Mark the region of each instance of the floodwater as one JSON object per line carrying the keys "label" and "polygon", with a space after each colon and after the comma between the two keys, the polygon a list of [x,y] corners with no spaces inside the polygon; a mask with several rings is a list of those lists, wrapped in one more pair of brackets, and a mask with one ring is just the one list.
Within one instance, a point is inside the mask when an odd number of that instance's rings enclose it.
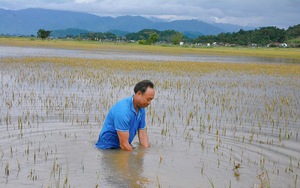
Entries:
{"label": "floodwater", "polygon": [[[243,73],[223,72],[192,74],[173,74],[169,72],[158,72],[137,70],[133,72],[110,71],[88,67],[81,68],[43,62],[38,64],[6,63],[0,60],[0,180],[1,187],[246,187],[300,187],[300,155],[299,133],[300,125],[300,78],[296,76],[264,75],[248,75]],[[110,107],[119,100],[131,95],[135,82],[145,78],[145,76],[156,84],[156,97],[147,109],[147,126],[151,147],[147,149],[139,148],[137,139],[133,141],[134,152],[125,152],[118,150],[99,150],[94,147],[106,115]],[[72,57],[105,58],[112,56],[120,58],[174,60],[178,57],[142,55],[111,52],[100,53],[27,48],[0,47],[0,58],[6,57],[35,56],[68,56]],[[182,57],[186,61],[188,56]]]}
{"label": "floodwater", "polygon": [[125,60],[123,59],[129,60],[152,61],[180,61],[203,62],[212,62],[243,63],[295,63],[300,62],[297,60],[281,58],[266,58],[254,57],[232,56],[225,56],[199,55],[192,54],[184,55],[186,54],[178,55],[152,54],[140,52],[118,51],[109,51],[105,50],[101,51],[95,51],[73,50],[56,49],[46,48],[20,47],[16,47],[0,46],[0,57],[25,57],[23,56],[32,57],[38,56],[49,57],[68,57],[87,58],[106,59]]}

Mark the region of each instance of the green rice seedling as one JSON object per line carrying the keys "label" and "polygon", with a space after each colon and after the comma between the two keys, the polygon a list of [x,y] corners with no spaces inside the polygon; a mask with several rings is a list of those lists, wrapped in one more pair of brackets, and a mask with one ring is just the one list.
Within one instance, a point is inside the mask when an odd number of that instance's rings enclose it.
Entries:
{"label": "green rice seedling", "polygon": [[11,145],[10,150],[10,156],[12,159],[13,155],[13,149]]}
{"label": "green rice seedling", "polygon": [[10,173],[9,166],[9,162],[7,161],[5,168],[5,175],[8,177]]}
{"label": "green rice seedling", "polygon": [[266,170],[262,172],[262,173],[257,176],[257,177],[260,181],[261,182],[260,186],[263,187],[271,188],[270,187],[270,180],[268,174],[268,173]]}
{"label": "green rice seedling", "polygon": [[2,148],[1,149],[1,155],[0,159],[2,160],[4,155],[4,152]]}
{"label": "green rice seedling", "polygon": [[48,151],[45,151],[44,155],[45,163],[48,159],[48,154],[49,156]]}
{"label": "green rice seedling", "polygon": [[158,175],[157,178],[157,184],[159,188],[161,188],[161,184],[160,183]]}
{"label": "green rice seedling", "polygon": [[18,175],[21,169],[21,165],[19,160],[17,160],[18,173]]}
{"label": "green rice seedling", "polygon": [[28,161],[29,158],[30,150],[29,143],[27,145],[27,150],[26,148],[25,153]]}
{"label": "green rice seedling", "polygon": [[209,182],[212,188],[214,188],[214,184],[213,179],[208,177]]}
{"label": "green rice seedling", "polygon": [[35,170],[33,169],[31,169],[30,174],[28,176],[32,181],[36,181],[37,179],[37,175],[35,175]]}
{"label": "green rice seedling", "polygon": [[34,153],[33,158],[35,164],[36,162],[36,152],[34,150]]}
{"label": "green rice seedling", "polygon": [[281,143],[282,139],[282,132],[281,134],[282,130],[281,128],[279,129],[278,138]]}

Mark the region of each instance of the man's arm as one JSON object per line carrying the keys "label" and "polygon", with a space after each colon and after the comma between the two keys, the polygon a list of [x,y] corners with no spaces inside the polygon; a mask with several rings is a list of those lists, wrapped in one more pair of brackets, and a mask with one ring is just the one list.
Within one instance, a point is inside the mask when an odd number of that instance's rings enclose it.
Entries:
{"label": "man's arm", "polygon": [[145,148],[151,147],[150,146],[150,145],[148,137],[146,130],[147,129],[141,129],[143,130],[139,130],[138,133],[139,141],[141,146]]}
{"label": "man's arm", "polygon": [[131,151],[133,150],[131,145],[130,145],[128,141],[129,139],[129,132],[125,132],[117,131],[118,136],[120,144],[120,148],[123,150],[127,151]]}

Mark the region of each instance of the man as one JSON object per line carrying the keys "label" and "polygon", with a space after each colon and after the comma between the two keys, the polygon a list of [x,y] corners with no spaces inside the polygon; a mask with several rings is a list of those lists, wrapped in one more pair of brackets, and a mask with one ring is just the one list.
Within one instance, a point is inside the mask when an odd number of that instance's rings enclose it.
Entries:
{"label": "man", "polygon": [[142,147],[147,148],[150,146],[146,129],[146,124],[145,120],[146,112],[145,108],[150,104],[154,97],[155,93],[154,88],[154,84],[148,80],[144,80],[137,83],[134,88],[134,95],[128,98],[123,99],[114,105],[110,110],[106,118],[98,140],[95,147],[102,149],[113,149],[120,148],[126,151],[130,151],[133,149],[131,143],[135,136],[138,131],[139,142]]}

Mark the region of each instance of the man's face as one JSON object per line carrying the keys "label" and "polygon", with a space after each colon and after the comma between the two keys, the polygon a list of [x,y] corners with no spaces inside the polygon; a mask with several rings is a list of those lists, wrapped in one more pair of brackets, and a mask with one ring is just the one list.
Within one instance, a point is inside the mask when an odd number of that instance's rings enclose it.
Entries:
{"label": "man's face", "polygon": [[138,94],[139,98],[138,106],[141,108],[144,108],[151,104],[151,102],[154,98],[155,94],[155,92],[153,88],[148,87],[146,91],[145,91],[143,95],[140,91],[136,94]]}

